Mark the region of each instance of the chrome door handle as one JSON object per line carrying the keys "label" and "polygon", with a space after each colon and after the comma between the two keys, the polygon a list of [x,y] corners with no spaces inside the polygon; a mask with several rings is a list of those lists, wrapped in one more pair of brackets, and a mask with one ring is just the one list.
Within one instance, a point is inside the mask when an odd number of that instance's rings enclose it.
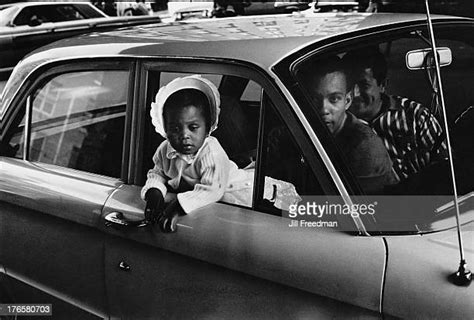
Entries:
{"label": "chrome door handle", "polygon": [[126,219],[123,214],[124,213],[118,212],[111,212],[105,216],[105,224],[107,227],[111,226],[128,227],[132,227],[141,228],[149,225],[149,223],[146,219],[140,220],[134,220]]}

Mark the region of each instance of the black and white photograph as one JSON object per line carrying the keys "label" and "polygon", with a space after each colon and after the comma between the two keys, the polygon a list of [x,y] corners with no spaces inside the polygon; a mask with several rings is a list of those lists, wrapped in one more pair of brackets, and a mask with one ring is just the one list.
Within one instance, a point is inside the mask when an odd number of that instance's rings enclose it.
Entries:
{"label": "black and white photograph", "polygon": [[471,271],[474,267],[474,0],[315,0],[311,1],[183,0],[81,0],[0,0],[0,320],[21,319],[193,319],[280,320],[335,319],[471,319],[474,314],[474,288]]}

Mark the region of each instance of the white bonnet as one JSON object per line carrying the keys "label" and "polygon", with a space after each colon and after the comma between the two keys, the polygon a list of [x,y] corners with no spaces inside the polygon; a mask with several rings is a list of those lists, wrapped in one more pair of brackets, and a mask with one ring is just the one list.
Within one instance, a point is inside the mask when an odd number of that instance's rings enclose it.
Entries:
{"label": "white bonnet", "polygon": [[213,132],[217,127],[220,110],[220,95],[215,85],[210,81],[198,75],[189,76],[177,78],[173,80],[166,85],[160,88],[156,95],[155,100],[151,105],[150,115],[156,132],[166,138],[166,134],[164,125],[163,112],[164,105],[169,96],[179,90],[186,89],[196,89],[204,93],[208,99],[210,106],[211,123],[210,132]]}

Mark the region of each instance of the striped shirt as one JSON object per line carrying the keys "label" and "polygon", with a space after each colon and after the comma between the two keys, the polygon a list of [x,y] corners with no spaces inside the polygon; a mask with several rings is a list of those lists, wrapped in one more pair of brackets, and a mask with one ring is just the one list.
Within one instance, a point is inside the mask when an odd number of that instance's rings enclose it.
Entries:
{"label": "striped shirt", "polygon": [[403,97],[397,96],[390,96],[383,94],[381,112],[369,124],[380,137],[381,137],[393,163],[393,167],[398,177],[402,180],[419,171],[426,166],[432,161],[446,157],[447,152],[443,130],[437,120],[430,111],[419,103]]}

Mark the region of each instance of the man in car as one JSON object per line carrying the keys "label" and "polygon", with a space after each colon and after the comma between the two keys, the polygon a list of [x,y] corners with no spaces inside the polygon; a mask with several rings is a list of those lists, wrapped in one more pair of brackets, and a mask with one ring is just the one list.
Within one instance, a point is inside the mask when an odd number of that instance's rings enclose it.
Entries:
{"label": "man in car", "polygon": [[303,75],[307,87],[322,120],[333,135],[338,146],[345,157],[349,166],[357,178],[363,190],[368,194],[377,194],[382,192],[385,186],[395,184],[397,180],[392,169],[392,163],[388,154],[382,143],[381,139],[373,132],[371,128],[347,111],[352,104],[352,82],[348,76],[343,64],[337,56],[318,61],[305,68]]}
{"label": "man in car", "polygon": [[387,77],[387,64],[384,57],[377,48],[367,48],[347,53],[344,57],[345,64],[351,67],[355,81],[354,96],[350,111],[359,118],[367,122],[382,139],[392,160],[398,179],[403,180],[416,173],[434,161],[443,159],[447,155],[443,130],[433,114],[419,103],[400,96],[391,96],[385,93]]}

